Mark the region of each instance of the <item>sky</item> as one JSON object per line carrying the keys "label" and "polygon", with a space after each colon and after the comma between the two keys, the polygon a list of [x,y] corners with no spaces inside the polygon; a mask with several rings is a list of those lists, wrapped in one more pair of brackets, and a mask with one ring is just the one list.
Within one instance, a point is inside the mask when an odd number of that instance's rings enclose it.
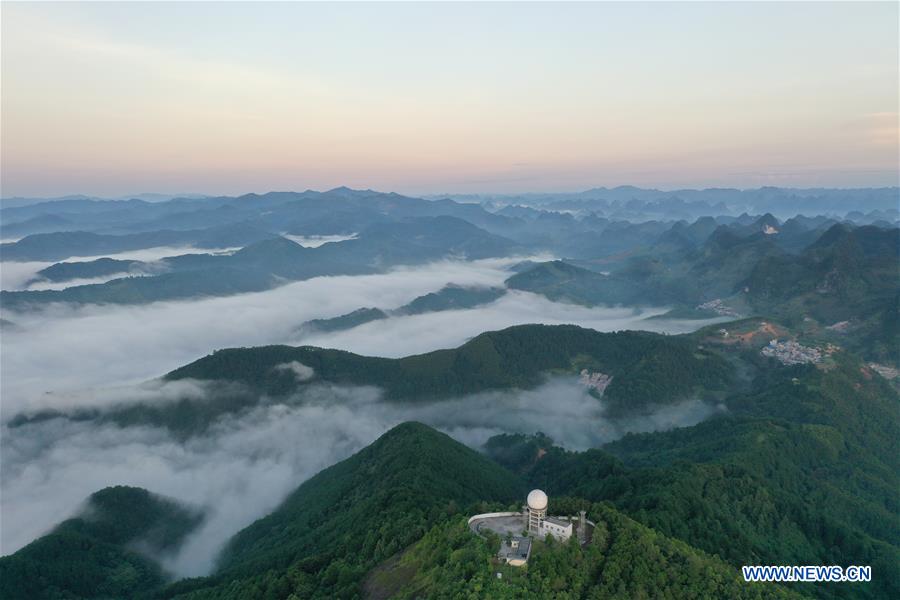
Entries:
{"label": "sky", "polygon": [[0,194],[5,197],[80,194],[115,196],[147,192],[228,194],[348,186],[406,193],[567,191],[626,184],[662,188],[730,186],[856,187],[898,185],[900,154],[898,135],[898,3],[464,3],[1,3]]}

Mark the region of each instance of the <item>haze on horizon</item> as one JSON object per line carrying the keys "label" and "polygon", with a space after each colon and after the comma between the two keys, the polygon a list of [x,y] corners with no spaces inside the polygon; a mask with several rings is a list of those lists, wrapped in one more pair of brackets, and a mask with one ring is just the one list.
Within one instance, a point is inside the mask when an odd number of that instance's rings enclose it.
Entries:
{"label": "haze on horizon", "polygon": [[193,192],[235,195],[251,191],[325,189],[343,185],[408,193],[562,191],[628,184],[650,187],[855,187],[899,185],[898,74],[898,3],[481,4],[3,3],[2,8],[2,196],[53,196],[78,193],[111,196],[142,192]]}

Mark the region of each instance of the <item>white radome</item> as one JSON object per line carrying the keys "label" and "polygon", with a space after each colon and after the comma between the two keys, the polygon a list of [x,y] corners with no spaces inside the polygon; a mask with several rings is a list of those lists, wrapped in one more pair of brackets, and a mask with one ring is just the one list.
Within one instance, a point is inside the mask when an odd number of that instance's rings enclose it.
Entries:
{"label": "white radome", "polygon": [[530,492],[527,497],[527,501],[528,507],[534,510],[546,510],[548,503],[548,497],[541,489],[535,489]]}

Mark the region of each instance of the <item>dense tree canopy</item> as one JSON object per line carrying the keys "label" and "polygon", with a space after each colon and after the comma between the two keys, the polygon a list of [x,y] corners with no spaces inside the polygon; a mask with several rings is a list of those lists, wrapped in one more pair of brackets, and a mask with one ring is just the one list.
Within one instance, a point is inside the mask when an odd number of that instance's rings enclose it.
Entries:
{"label": "dense tree canopy", "polygon": [[51,532],[10,556],[0,559],[0,598],[26,600],[76,598],[121,598],[142,596],[161,586],[167,579],[159,566],[152,557],[175,549],[202,520],[202,514],[139,488],[119,486],[98,491],[89,498],[81,514],[60,524]]}

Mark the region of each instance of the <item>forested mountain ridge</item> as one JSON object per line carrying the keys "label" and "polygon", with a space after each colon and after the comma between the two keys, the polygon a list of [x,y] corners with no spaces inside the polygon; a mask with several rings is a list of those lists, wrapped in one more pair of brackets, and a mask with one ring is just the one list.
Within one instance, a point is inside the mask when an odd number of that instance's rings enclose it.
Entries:
{"label": "forested mountain ridge", "polygon": [[388,318],[392,316],[409,316],[441,311],[466,309],[491,303],[505,294],[506,290],[501,287],[480,287],[449,284],[436,291],[416,297],[408,303],[396,309],[382,309],[371,307],[365,307],[336,317],[310,320],[299,326],[297,331],[304,333],[333,332],[350,329],[369,322]]}
{"label": "forested mountain ridge", "polygon": [[[576,497],[553,496],[554,510],[565,515],[584,508],[597,525],[590,544],[582,549],[575,543],[537,543],[527,569],[521,571],[491,564],[497,539],[482,540],[465,527],[466,515],[493,509],[517,508],[526,489],[523,480],[482,455],[419,423],[405,423],[392,429],[367,448],[305,482],[276,509],[232,538],[215,573],[208,577],[183,580],[167,585],[159,578],[139,580],[141,596],[151,598],[336,598],[383,597],[385,588],[391,597],[457,597],[461,594],[507,598],[546,597],[558,598],[647,597],[688,597],[789,598],[799,596],[776,584],[746,584],[740,578],[740,571],[720,559],[633,521],[612,506]],[[81,555],[74,547],[65,550],[54,560],[71,561],[77,556],[86,563],[81,576],[69,571],[49,593],[39,588],[36,597],[102,598],[97,582],[104,576],[94,572],[96,555]],[[26,553],[25,549],[3,561],[19,561]],[[77,588],[77,581],[89,582],[95,587]],[[502,581],[493,576],[498,568],[506,575]]]}
{"label": "forested mountain ridge", "polygon": [[[338,188],[322,194],[281,192],[237,198],[180,199],[154,207],[140,200],[102,205],[84,199],[3,213],[5,231],[63,229],[2,246],[3,258],[75,256],[180,244],[201,250],[173,257],[155,253],[15,268],[35,278],[0,294],[4,310],[40,309],[0,321],[23,374],[3,434],[20,452],[11,496],[20,515],[48,509],[22,509],[32,491],[47,498],[77,472],[60,464],[89,443],[122,440],[85,459],[92,466],[134,451],[210,484],[222,453],[248,458],[244,471],[225,469],[232,496],[208,499],[209,518],[231,518],[226,506],[251,499],[231,531],[261,517],[231,539],[210,576],[173,582],[172,553],[209,540],[202,514],[135,488],[106,488],[88,499],[89,509],[0,560],[0,596],[39,598],[154,598],[559,597],[814,597],[822,600],[900,598],[900,451],[899,345],[900,213],[881,207],[846,221],[836,214],[781,219],[748,206],[695,214],[706,201],[658,197],[641,190],[608,190],[526,206],[457,203]],[[599,525],[596,545],[537,544],[531,565],[519,571],[492,563],[496,541],[471,535],[463,523],[474,512],[516,509],[532,486],[547,490],[559,515],[585,509]],[[345,289],[365,290],[335,311],[306,306],[329,298],[309,291],[327,278],[282,290],[278,310],[259,309],[258,296],[223,301],[241,309],[226,339],[203,345],[202,325],[176,330],[196,300],[272,289],[292,282],[340,273]],[[721,317],[716,324],[682,336],[630,331],[604,333],[571,325],[523,325],[478,334],[456,348],[455,318],[469,326],[510,308],[502,323],[533,321],[595,323],[626,310],[595,309],[604,305],[672,307],[658,318],[690,329],[674,319]],[[742,564],[872,565],[873,581],[867,584],[746,585],[739,579]],[[196,342],[175,364],[212,353],[139,386],[113,378],[126,371],[147,379],[173,367],[170,356],[127,365],[153,344],[129,344],[159,326],[180,353],[179,335]],[[394,355],[401,336],[421,335],[411,347],[444,349],[394,359],[305,345],[211,348],[288,341],[369,349],[377,332],[387,332],[377,355]],[[150,316],[94,346],[125,350],[104,356],[85,343],[71,350],[72,331],[100,334],[124,314]],[[84,393],[71,384],[91,361],[102,369]],[[636,311],[623,320],[631,327],[668,328]],[[359,306],[379,306],[306,323],[315,335],[295,328],[311,316],[335,314]],[[144,304],[178,300],[139,308],[93,306],[44,308],[48,304]],[[56,290],[56,283],[112,277],[107,283]],[[334,462],[408,418],[425,421],[397,426],[344,462]],[[334,337],[327,333],[387,317],[388,321]],[[157,472],[148,469],[127,480],[153,486]],[[496,287],[448,286],[457,275]],[[278,498],[257,481],[280,476]],[[498,430],[522,433],[492,438],[479,454],[473,448]],[[60,348],[87,354],[72,368]],[[61,493],[45,503],[58,511],[70,496]],[[288,489],[297,488],[273,513],[263,516]],[[785,195],[760,191],[767,207]],[[270,417],[283,427],[279,436],[266,430]],[[46,489],[29,480],[34,474],[46,475]],[[873,191],[872,201],[881,206],[887,192]],[[213,557],[201,549],[198,571]],[[430,425],[472,445],[465,448]],[[304,483],[315,468],[335,463]]]}
{"label": "forested mountain ridge", "polygon": [[[785,365],[759,352],[769,341],[790,332],[773,323],[749,319],[676,337],[641,333],[601,334],[571,326],[522,326],[480,336],[457,351],[506,370],[513,355],[526,371],[549,360],[574,359],[577,366],[614,355],[623,360],[629,348],[640,354],[657,343],[681,354],[705,353],[701,362],[720,361],[739,374],[721,399],[725,413],[692,427],[626,437],[598,449],[572,453],[556,447],[544,436],[509,436],[492,440],[485,449],[497,464],[421,424],[400,425],[371,446],[304,483],[280,508],[234,537],[213,576],[152,587],[153,594],[168,598],[317,597],[357,597],[386,590],[397,597],[491,590],[499,597],[517,598],[537,594],[570,598],[644,595],[762,597],[796,594],[823,599],[892,597],[900,588],[900,526],[894,490],[900,485],[896,441],[900,436],[900,398],[895,387],[848,352],[836,351],[817,364]],[[565,545],[539,547],[526,573],[506,570],[503,582],[493,580],[492,547],[458,525],[465,514],[515,507],[529,486],[545,489],[563,514],[585,508],[602,527],[598,545],[582,549]],[[779,586],[738,581],[742,564],[861,564],[873,567],[872,583]],[[238,373],[250,354],[234,362],[228,351],[219,361],[194,363],[172,377],[212,373]],[[356,370],[368,359],[332,350],[305,349],[328,360],[307,363],[324,372],[334,353]],[[271,347],[261,354],[258,373],[267,374],[272,362],[298,358],[289,347]],[[454,365],[453,351],[440,351],[437,366]],[[430,365],[433,355],[410,358]]]}
{"label": "forested mountain ridge", "polygon": [[360,581],[372,567],[418,540],[435,524],[477,505],[481,501],[512,503],[525,492],[517,477],[477,452],[424,425],[410,421],[393,428],[368,447],[301,484],[273,513],[250,525],[232,538],[222,555],[219,567],[212,577],[175,584],[165,596],[192,598],[296,597],[303,598],[357,597]]}
{"label": "forested mountain ridge", "polygon": [[[21,291],[1,291],[0,298],[7,309],[21,310],[57,302],[103,304],[137,304],[163,300],[225,295],[266,290],[285,283],[326,275],[349,275],[381,272],[393,266],[421,264],[451,257],[473,259],[508,256],[518,247],[511,240],[487,232],[461,219],[447,216],[439,216],[376,224],[361,232],[358,237],[347,241],[308,248],[282,237],[270,235],[229,255],[191,254],[165,258],[152,264],[142,265],[151,275],[143,277],[123,277],[104,283],[74,286],[63,290]],[[70,266],[65,270],[92,274],[97,266],[86,262],[83,266]]]}
{"label": "forested mountain ridge", "polygon": [[576,498],[554,497],[554,507],[569,514],[583,509],[596,525],[591,542],[583,548],[573,541],[562,543],[552,540],[538,542],[526,569],[492,563],[499,541],[495,536],[484,540],[472,534],[461,517],[435,527],[402,555],[384,564],[370,574],[363,589],[367,598],[486,598],[509,599],[552,598],[556,599],[647,598],[800,598],[804,596],[776,584],[746,584],[734,569],[719,559],[641,525],[605,503],[591,503]]}
{"label": "forested mountain ridge", "polygon": [[803,326],[804,321],[812,320],[822,329],[843,323],[843,342],[873,359],[896,363],[900,358],[897,341],[900,336],[900,295],[897,290],[897,281],[900,276],[900,229],[886,229],[870,226],[851,228],[836,223],[800,255],[769,256],[757,263],[740,286],[745,289],[748,302],[756,312],[771,315],[792,326]]}
{"label": "forested mountain ridge", "polygon": [[560,261],[537,264],[508,278],[507,287],[538,293],[554,300],[589,305],[607,304],[664,305],[673,306],[672,316],[765,315],[792,327],[846,346],[875,361],[897,364],[900,354],[896,341],[900,335],[900,296],[895,285],[900,275],[900,229],[836,224],[818,233],[814,240],[798,252],[787,251],[778,244],[779,232],[769,234],[756,230],[762,225],[754,224],[744,229],[720,225],[697,247],[687,242],[668,253],[632,256],[611,267],[611,273],[601,273]]}
{"label": "forested mountain ridge", "polygon": [[[322,275],[374,273],[400,265],[420,264],[445,258],[483,258],[547,252],[591,271],[570,274],[560,262],[509,278],[508,287],[541,293],[552,299],[593,306],[618,304],[672,306],[680,316],[701,314],[697,307],[712,301],[725,301],[729,314],[769,314],[767,283],[777,286],[778,273],[798,273],[803,281],[830,276],[810,263],[807,251],[834,226],[852,231],[856,225],[826,217],[793,217],[782,223],[772,215],[701,216],[691,223],[685,220],[619,221],[581,210],[574,214],[518,206],[492,212],[483,206],[339,188],[328,192],[274,193],[233,198],[184,199],[160,203],[92,203],[73,199],[73,206],[85,206],[84,219],[129,217],[133,211],[149,211],[163,220],[142,222],[139,228],[155,226],[161,229],[142,231],[114,228],[115,234],[86,231],[64,231],[33,235],[2,246],[3,260],[54,259],[168,245],[191,245],[197,248],[244,247],[232,256],[190,255],[168,257],[151,263],[108,265],[73,262],[48,271],[49,280],[128,274],[158,276],[158,281],[124,277],[109,282],[58,290],[4,290],[3,305],[16,311],[53,303],[102,304],[134,304],[262,291],[283,283]],[[357,239],[299,250],[276,238],[280,235],[358,235]],[[886,311],[880,303],[875,317],[859,318],[861,335],[879,334],[886,327],[894,327],[896,310]],[[897,228],[883,219],[864,227],[858,238],[876,237]],[[896,356],[883,335],[880,348],[872,356],[881,360]],[[2,210],[22,216],[36,209],[31,205]],[[865,271],[877,257],[870,253],[861,264]],[[828,318],[834,311],[822,310],[811,318]],[[896,261],[896,252],[880,247]],[[212,219],[201,223],[201,214]]]}
{"label": "forested mountain ridge", "polygon": [[560,260],[537,264],[508,278],[505,283],[509,288],[541,294],[554,301],[567,302],[589,306],[626,304],[639,306],[644,305],[657,306],[665,302],[666,293],[662,288],[650,295],[643,282],[630,275],[601,273],[570,264]]}
{"label": "forested mountain ridge", "polygon": [[[304,483],[280,508],[234,537],[222,557],[219,569],[208,578],[149,584],[153,595],[168,598],[301,598],[408,597],[468,594],[515,598],[535,597],[588,598],[612,596],[890,598],[900,591],[900,526],[895,491],[900,484],[896,442],[900,437],[900,398],[895,387],[850,352],[835,350],[816,363],[790,366],[761,353],[771,339],[785,339],[792,331],[769,321],[751,319],[709,327],[682,337],[640,333],[601,334],[571,326],[522,326],[479,336],[461,353],[508,371],[513,355],[524,371],[563,358],[598,369],[607,354],[623,360],[629,348],[641,355],[650,339],[682,354],[704,353],[701,363],[720,360],[732,374],[719,415],[692,427],[628,436],[597,449],[573,453],[554,446],[544,435],[495,438],[485,448],[496,464],[423,425],[408,423],[392,430],[373,445]],[[595,543],[583,549],[563,544],[538,545],[525,572],[491,564],[495,540],[482,541],[461,524],[469,513],[516,508],[529,487],[545,489],[562,515],[585,509],[599,526]],[[746,584],[739,579],[741,564],[871,565],[874,581],[863,584]],[[250,353],[233,362],[228,351],[221,360],[195,363],[180,375],[240,373]],[[257,371],[264,380],[272,362],[300,358],[288,347],[265,348]],[[454,365],[452,351],[439,351],[437,366]],[[339,361],[366,361],[363,357],[338,352]],[[307,349],[310,355],[332,356],[339,351]],[[329,360],[305,363],[326,373]],[[431,365],[433,355],[411,358]]]}
{"label": "forested mountain ridge", "polygon": [[[139,199],[104,200],[81,197],[28,201],[3,199],[1,211],[3,237],[48,231],[77,230],[106,234],[118,234],[168,229],[183,230],[202,226],[247,222],[264,229],[302,235],[354,232],[371,223],[406,217],[447,215],[459,217],[491,230],[528,230],[528,221],[555,215],[587,214],[609,221],[691,220],[712,214],[738,221],[740,213],[760,214],[772,211],[779,216],[798,214],[846,214],[847,205],[858,207],[847,216],[865,221],[897,219],[897,188],[808,190],[765,188],[753,190],[724,190],[720,189],[661,191],[623,186],[611,189],[599,188],[571,194],[473,195],[466,197],[446,195],[428,199],[342,187],[324,191],[250,193],[242,196],[176,197],[159,203]],[[484,208],[498,206],[493,212]]]}
{"label": "forested mountain ridge", "polygon": [[[371,225],[412,218],[447,216],[464,219],[478,226],[495,230],[509,227],[512,220],[490,213],[477,204],[462,204],[450,200],[428,201],[392,193],[337,188],[326,191],[252,193],[237,197],[176,198],[165,202],[73,200],[38,203],[0,209],[5,231],[15,230],[19,235],[45,230],[47,219],[56,219],[63,229],[107,235],[127,236],[136,233],[155,235],[159,231],[186,231],[212,227],[225,227],[241,224],[272,233],[280,232],[299,235],[347,234],[357,232]],[[39,217],[43,221],[28,221]]]}
{"label": "forested mountain ridge", "polygon": [[873,583],[862,586],[822,585],[796,588],[823,598],[842,597],[877,598],[894,597],[900,590],[900,525],[896,492],[900,484],[900,463],[896,450],[900,432],[900,400],[896,389],[849,354],[840,354],[831,367],[785,366],[759,371],[748,390],[726,398],[727,414],[690,427],[664,432],[628,435],[599,449],[576,454],[555,448],[543,437],[509,436],[493,440],[487,447],[490,454],[525,477],[529,484],[556,494],[577,496],[594,501],[605,501],[644,524],[725,559],[736,568],[743,564],[860,564],[873,566]]}
{"label": "forested mountain ridge", "polygon": [[78,516],[64,521],[47,534],[10,556],[0,558],[0,595],[5,599],[31,600],[65,598],[149,597],[149,592],[164,583],[168,579],[154,558],[176,549],[203,519],[202,513],[138,488],[118,486],[104,489],[92,494]]}
{"label": "forested mountain ridge", "polygon": [[199,249],[244,246],[268,239],[277,235],[248,224],[237,223],[228,225],[191,230],[165,230],[117,235],[101,234],[83,231],[58,231],[31,235],[17,241],[0,244],[0,250],[5,260],[19,261],[30,260],[61,260],[75,256],[96,256],[161,246],[192,246]]}
{"label": "forested mountain ridge", "polygon": [[[643,414],[691,398],[716,404],[753,386],[768,386],[767,378],[788,369],[761,355],[761,350],[773,340],[798,340],[821,353],[835,346],[803,331],[797,332],[761,319],[747,319],[676,336],[630,331],[603,333],[574,326],[525,325],[481,334],[459,347],[396,359],[360,356],[346,351],[305,346],[270,346],[219,350],[167,374],[165,380],[197,380],[205,383],[218,401],[212,402],[187,398],[161,404],[141,403],[115,406],[103,411],[84,409],[69,412],[49,411],[17,415],[8,422],[12,428],[51,418],[93,419],[124,425],[159,425],[187,437],[204,431],[223,415],[238,414],[263,402],[303,402],[302,390],[320,385],[372,386],[382,392],[385,400],[397,404],[434,402],[493,390],[532,389],[555,376],[574,378],[583,370],[610,375],[613,379],[602,394],[607,417],[616,419]],[[883,380],[850,354],[825,355],[818,369],[829,369],[841,356]],[[296,363],[309,372],[299,380],[291,365]]]}
{"label": "forested mountain ridge", "polygon": [[[167,374],[167,379],[229,380],[249,385],[272,394],[284,394],[311,382],[323,381],[345,384],[378,386],[384,390],[388,399],[418,401],[512,387],[531,388],[542,382],[547,374],[558,373],[576,374],[583,369],[606,372],[615,378],[604,394],[613,411],[636,412],[649,405],[672,401],[704,388],[723,390],[730,378],[729,368],[723,360],[701,349],[688,336],[667,336],[646,332],[630,331],[603,333],[570,325],[523,325],[478,335],[458,348],[395,359],[364,357],[343,351],[303,346],[298,347],[280,346],[221,350]],[[273,368],[296,360],[316,373],[308,382],[298,383],[292,374]]]}
{"label": "forested mountain ridge", "polygon": [[[70,411],[47,410],[16,415],[9,420],[10,428],[55,418],[109,422],[123,426],[160,425],[186,438],[205,431],[221,416],[238,414],[263,402],[303,402],[300,392],[310,386],[328,384],[377,387],[387,401],[398,404],[431,402],[498,390],[533,389],[555,376],[569,377],[573,382],[583,369],[613,376],[603,395],[608,417],[622,418],[651,412],[659,407],[692,398],[715,399],[728,392],[735,373],[725,356],[698,346],[698,340],[688,335],[671,336],[639,331],[604,333],[571,325],[523,325],[481,334],[459,347],[396,359],[361,356],[347,351],[306,346],[274,346],[222,349],[164,375],[166,381],[198,380],[208,387],[216,402],[187,397],[164,403],[131,403],[100,410],[87,408]],[[309,371],[309,376],[299,379],[291,365],[296,363]]]}

